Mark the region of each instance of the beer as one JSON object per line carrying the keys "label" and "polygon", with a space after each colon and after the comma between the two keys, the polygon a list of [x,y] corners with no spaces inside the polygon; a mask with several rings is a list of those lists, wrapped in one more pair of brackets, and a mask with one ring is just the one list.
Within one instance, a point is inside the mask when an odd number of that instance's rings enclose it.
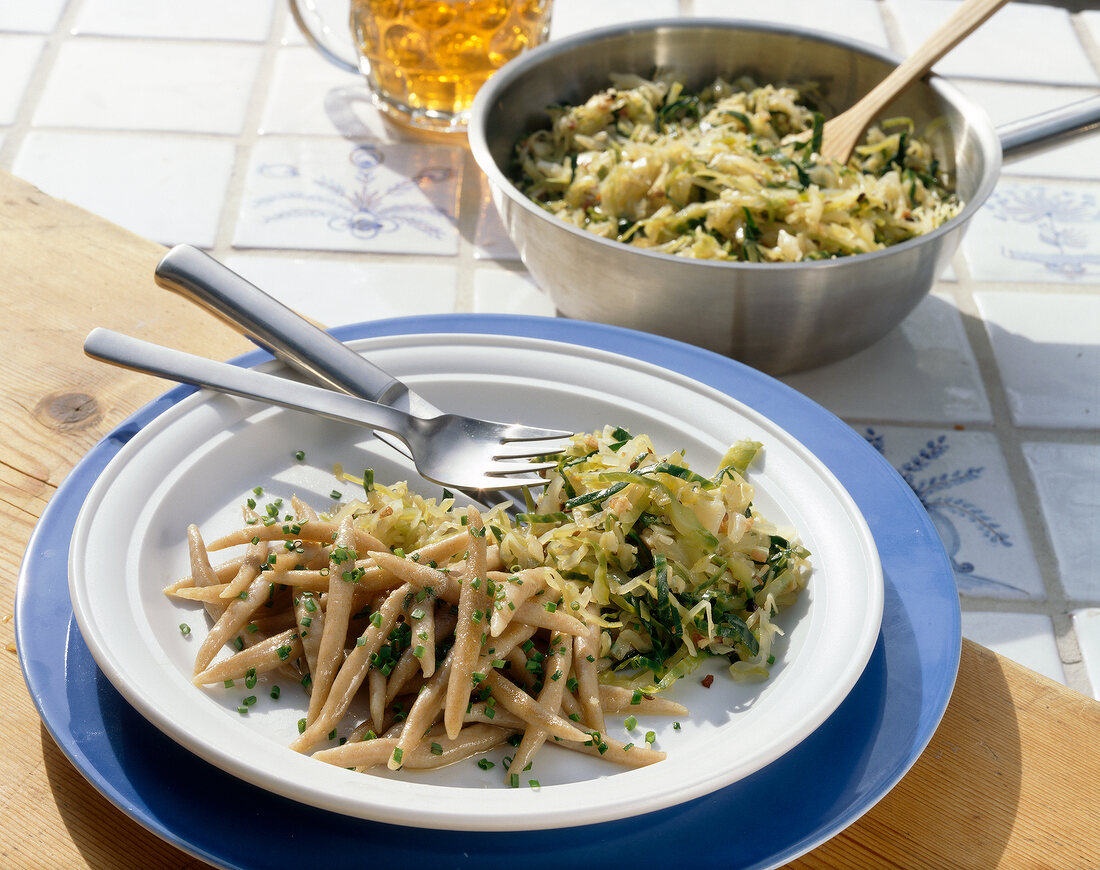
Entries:
{"label": "beer", "polygon": [[497,69],[526,49],[542,43],[549,28],[551,0],[351,0],[351,28],[363,62],[362,67],[382,108],[420,122],[436,120],[443,126],[463,124],[476,92]]}

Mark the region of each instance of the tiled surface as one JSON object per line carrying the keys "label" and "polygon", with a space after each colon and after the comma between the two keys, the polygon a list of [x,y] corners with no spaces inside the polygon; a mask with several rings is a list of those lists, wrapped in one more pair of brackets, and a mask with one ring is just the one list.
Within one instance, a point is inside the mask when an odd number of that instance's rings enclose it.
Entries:
{"label": "tiled surface", "polygon": [[213,246],[233,167],[235,151],[232,141],[209,139],[184,140],[138,133],[101,134],[96,132],[33,130],[23,138],[11,170],[56,197],[74,202],[135,232],[165,244],[185,242],[206,247]]}
{"label": "tiled surface", "polygon": [[1100,599],[1100,477],[1100,447],[1094,444],[1027,442],[1022,445],[1028,468],[1038,494],[1038,502],[1054,554],[1062,588],[1067,599],[1077,601],[1095,601]]}
{"label": "tiled surface", "polygon": [[[1013,2],[1003,7],[969,37],[934,66],[934,70],[947,76],[1063,84],[1099,84],[1100,77],[1087,52],[1078,39],[1069,12],[1054,5]],[[904,54],[911,52],[933,33],[959,5],[959,0],[888,0],[889,7],[899,27],[901,42],[898,48]]]}
{"label": "tiled surface", "polygon": [[[361,80],[326,63],[304,43],[281,0],[197,0],[185,5],[127,0],[38,0],[0,3],[0,166],[158,242],[199,244],[306,315],[331,324],[418,313],[491,310],[553,317],[553,305],[528,277],[493,208],[476,167],[461,148],[418,141],[381,121]],[[849,422],[897,467],[929,511],[955,567],[966,635],[1088,695],[1100,696],[1100,333],[1100,143],[1094,137],[1008,163],[994,193],[976,216],[958,253],[931,294],[894,333],[847,361],[784,379]],[[1100,92],[1100,10],[1015,0],[937,65],[1000,125]],[[959,0],[777,0],[761,5],[714,0],[556,0],[552,38],[630,19],[672,16],[733,16],[826,29],[904,54],[950,14]]]}
{"label": "tiled surface", "polygon": [[454,266],[421,261],[388,263],[366,262],[350,259],[330,259],[324,256],[297,257],[251,254],[235,254],[224,259],[228,266],[296,311],[318,322],[333,326],[407,315],[411,308],[422,314],[451,312],[456,309],[457,272]]}
{"label": "tiled surface", "polygon": [[997,293],[983,290],[975,296],[996,357],[1013,421],[1019,426],[1074,428],[1094,431],[1100,423],[1100,319],[1100,296],[1063,293],[1048,289],[1042,292]]}
{"label": "tiled surface", "polygon": [[[849,358],[825,367],[784,377],[785,382],[845,418],[885,419],[904,422],[937,421],[944,423],[990,422],[992,413],[974,354],[966,336],[963,321],[952,298],[944,293],[935,293],[922,300],[912,314],[896,329],[871,347]],[[853,382],[860,385],[858,391],[851,388]],[[898,389],[899,382],[906,384],[903,390]]]}
{"label": "tiled surface", "polygon": [[[951,560],[960,592],[967,596],[1007,600],[1042,600],[1047,597],[1041,574],[1030,540],[1027,521],[1017,501],[1016,489],[996,437],[991,432],[890,426],[864,427],[864,436],[898,469],[928,511]],[[1029,503],[1026,514],[1034,514]]]}
{"label": "tiled surface", "polygon": [[203,64],[194,63],[194,46],[184,42],[105,39],[92,37],[67,41],[60,49],[31,121],[37,127],[75,126],[85,128],[240,134],[262,49],[255,45],[217,44],[205,46]]}
{"label": "tiled surface", "polygon": [[727,0],[694,0],[692,6],[693,14],[700,17],[733,18],[806,27],[835,33],[883,48],[891,48],[877,0],[770,0],[766,3],[732,3]]}
{"label": "tiled surface", "polygon": [[255,144],[247,171],[239,219],[233,241],[236,247],[286,248],[452,256],[458,253],[458,232],[456,226],[457,193],[460,188],[464,153],[455,147],[359,144],[340,139],[302,139],[264,138]]}
{"label": "tiled surface", "polygon": [[85,0],[80,5],[73,26],[73,33],[99,35],[264,42],[268,37],[277,0],[234,0],[230,4],[220,0],[190,0],[183,8],[171,3],[151,3],[146,0]]}
{"label": "tiled surface", "polygon": [[41,55],[45,40],[39,36],[19,34],[8,34],[0,32],[0,124],[9,124],[13,123],[29,82]]}

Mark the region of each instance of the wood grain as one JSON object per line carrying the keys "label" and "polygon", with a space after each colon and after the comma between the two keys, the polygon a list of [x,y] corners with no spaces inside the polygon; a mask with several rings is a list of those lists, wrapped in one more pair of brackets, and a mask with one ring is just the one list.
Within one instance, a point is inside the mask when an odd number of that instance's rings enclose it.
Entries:
{"label": "wood grain", "polygon": [[[134,410],[163,391],[164,383],[89,361],[80,350],[83,338],[93,326],[105,326],[216,358],[228,358],[249,347],[241,337],[152,283],[153,269],[164,249],[71,205],[52,199],[24,182],[0,172],[0,295],[5,307],[0,336],[5,353],[0,356],[0,511],[9,531],[0,544],[0,718],[4,739],[0,755],[0,868],[195,868],[203,865],[140,827],[103,798],[66,759],[41,723],[26,688],[15,651],[11,617],[20,559],[35,523],[63,477],[89,448]],[[851,827],[790,866],[797,868],[1100,868],[1100,705],[976,645],[965,642],[956,690],[944,719],[926,751],[893,791]],[[782,796],[764,796],[781,807]]]}

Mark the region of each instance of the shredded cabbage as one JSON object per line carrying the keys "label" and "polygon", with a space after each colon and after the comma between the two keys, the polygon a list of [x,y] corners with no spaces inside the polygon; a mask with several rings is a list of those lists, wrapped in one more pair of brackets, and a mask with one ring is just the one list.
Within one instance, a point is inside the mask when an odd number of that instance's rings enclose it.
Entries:
{"label": "shredded cabbage", "polygon": [[896,119],[871,128],[847,164],[825,161],[815,152],[823,117],[813,109],[809,94],[791,87],[759,86],[745,77],[732,83],[719,79],[699,93],[686,93],[683,84],[667,73],[652,80],[627,75],[613,77],[613,85],[580,105],[550,107],[551,127],[526,136],[516,145],[517,186],[550,213],[601,236],[646,249],[693,258],[769,262],[793,262],[870,252],[928,232],[957,214],[961,205],[928,140],[917,136],[910,119]]}
{"label": "shredded cabbage", "polygon": [[[500,505],[485,515],[485,526],[493,534],[503,564],[511,571],[542,566],[548,570],[549,605],[600,626],[599,668],[602,681],[653,693],[664,689],[715,655],[726,659],[733,677],[766,678],[775,638],[783,633],[773,620],[780,609],[796,601],[811,572],[808,552],[790,532],[783,532],[753,508],[754,489],[744,474],[763,446],[754,441],[741,441],[731,447],[711,478],[691,471],[682,452],[658,456],[650,438],[609,426],[600,431],[573,436],[541,496],[526,513],[511,515]],[[371,485],[364,499],[341,506],[336,518],[356,513],[363,528],[392,546],[411,550],[461,530],[461,511],[454,510],[454,498],[426,499],[399,483],[392,486]]]}

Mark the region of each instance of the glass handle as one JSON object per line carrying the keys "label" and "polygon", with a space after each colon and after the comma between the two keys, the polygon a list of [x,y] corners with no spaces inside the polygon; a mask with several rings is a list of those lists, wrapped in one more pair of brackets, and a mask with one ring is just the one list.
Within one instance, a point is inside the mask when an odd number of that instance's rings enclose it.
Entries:
{"label": "glass handle", "polygon": [[352,52],[348,22],[343,22],[341,30],[335,33],[326,22],[325,17],[317,7],[315,0],[288,0],[291,14],[307,42],[332,64],[346,71],[357,74],[360,72],[357,60]]}

